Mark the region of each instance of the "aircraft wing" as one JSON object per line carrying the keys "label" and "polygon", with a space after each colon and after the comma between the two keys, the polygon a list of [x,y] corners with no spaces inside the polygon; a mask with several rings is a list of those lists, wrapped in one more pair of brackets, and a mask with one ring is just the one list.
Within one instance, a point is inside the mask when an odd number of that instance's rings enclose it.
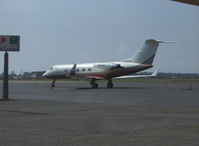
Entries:
{"label": "aircraft wing", "polygon": [[170,0],[173,1],[180,2],[189,4],[199,6],[199,0]]}
{"label": "aircraft wing", "polygon": [[116,79],[123,79],[136,78],[142,78],[153,77],[157,76],[158,72],[160,68],[159,66],[151,75],[136,75],[124,76],[113,78]]}
{"label": "aircraft wing", "polygon": [[102,77],[93,76],[89,75],[90,76],[85,76],[83,77],[88,78],[100,80],[105,79]]}

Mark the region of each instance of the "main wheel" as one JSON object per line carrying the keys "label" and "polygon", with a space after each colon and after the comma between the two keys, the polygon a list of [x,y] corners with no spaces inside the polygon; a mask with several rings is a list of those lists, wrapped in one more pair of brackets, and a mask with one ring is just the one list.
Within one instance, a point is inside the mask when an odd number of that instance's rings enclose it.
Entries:
{"label": "main wheel", "polygon": [[51,88],[54,88],[55,86],[56,79],[54,79],[51,84]]}
{"label": "main wheel", "polygon": [[98,88],[98,84],[97,83],[93,83],[92,86],[92,88]]}
{"label": "main wheel", "polygon": [[113,88],[113,83],[112,82],[108,82],[107,84],[107,88]]}

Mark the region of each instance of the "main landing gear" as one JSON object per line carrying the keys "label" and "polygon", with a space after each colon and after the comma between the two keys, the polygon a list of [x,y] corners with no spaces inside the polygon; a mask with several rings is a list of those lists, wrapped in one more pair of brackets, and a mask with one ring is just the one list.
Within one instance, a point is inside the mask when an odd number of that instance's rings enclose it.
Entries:
{"label": "main landing gear", "polygon": [[98,88],[98,85],[95,81],[95,79],[92,79],[90,83],[91,87],[94,88]]}
{"label": "main landing gear", "polygon": [[113,88],[113,86],[112,79],[109,79],[107,83],[107,88]]}
{"label": "main landing gear", "polygon": [[54,79],[51,84],[51,88],[54,88],[55,86],[56,79]]}
{"label": "main landing gear", "polygon": [[[98,88],[98,84],[97,84],[95,79],[92,79],[90,83],[91,87],[94,89]],[[113,84],[112,79],[108,79],[107,86],[107,88],[113,88]]]}

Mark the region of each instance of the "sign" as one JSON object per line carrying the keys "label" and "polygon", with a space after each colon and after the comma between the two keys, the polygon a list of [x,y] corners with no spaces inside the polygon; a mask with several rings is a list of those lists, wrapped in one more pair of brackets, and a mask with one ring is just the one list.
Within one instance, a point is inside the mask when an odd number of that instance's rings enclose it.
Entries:
{"label": "sign", "polygon": [[20,36],[14,35],[0,35],[0,51],[19,51],[20,45]]}

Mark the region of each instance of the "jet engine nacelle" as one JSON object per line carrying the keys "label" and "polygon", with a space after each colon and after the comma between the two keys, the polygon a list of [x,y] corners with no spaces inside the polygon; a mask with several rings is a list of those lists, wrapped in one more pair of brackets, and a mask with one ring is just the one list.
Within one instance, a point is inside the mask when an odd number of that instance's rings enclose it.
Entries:
{"label": "jet engine nacelle", "polygon": [[113,70],[121,68],[121,65],[119,64],[113,63],[109,63],[111,64],[99,64],[95,66],[98,68],[99,68],[107,70]]}
{"label": "jet engine nacelle", "polygon": [[121,68],[121,65],[119,64],[111,64],[110,67],[111,70],[113,70]]}

